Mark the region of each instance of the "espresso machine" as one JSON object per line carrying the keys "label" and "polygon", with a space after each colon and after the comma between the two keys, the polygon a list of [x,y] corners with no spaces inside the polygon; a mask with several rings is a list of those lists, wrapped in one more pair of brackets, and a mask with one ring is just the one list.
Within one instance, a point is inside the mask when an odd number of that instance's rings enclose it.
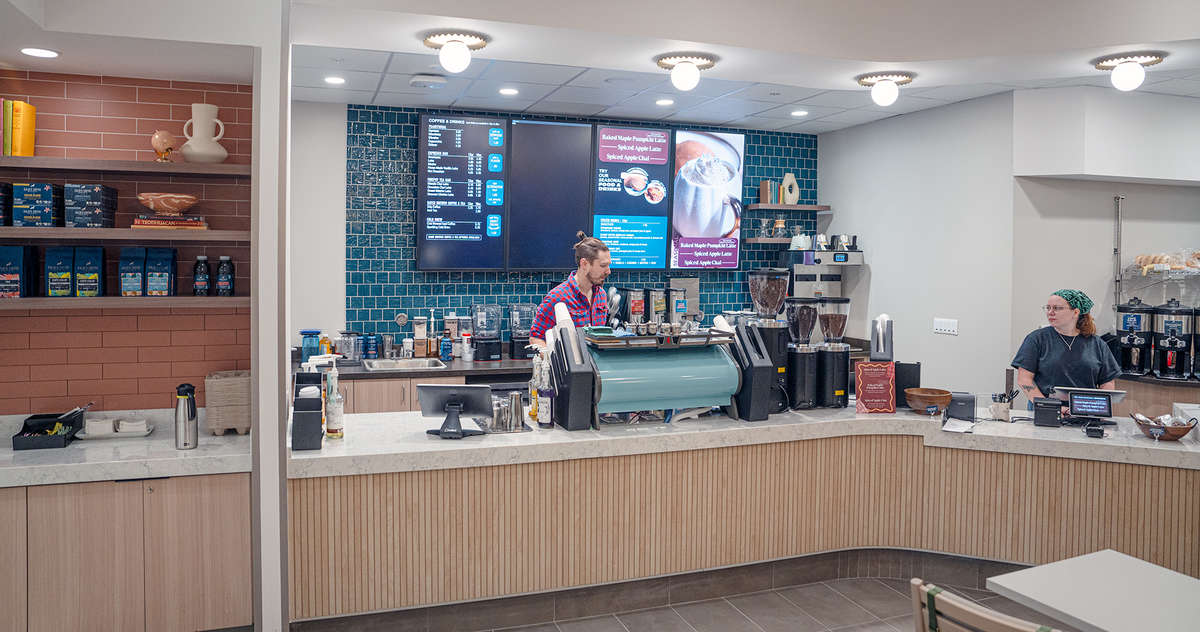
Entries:
{"label": "espresso machine", "polygon": [[471,307],[472,327],[473,332],[472,339],[475,352],[474,357],[475,361],[501,361],[502,348],[501,327],[501,306],[494,304],[478,304]]}
{"label": "espresso machine", "polygon": [[758,330],[768,357],[775,368],[777,387],[772,389],[770,412],[780,412],[788,408],[787,395],[787,383],[788,345],[790,341],[790,335],[787,323],[778,320],[778,315],[783,307],[787,292],[789,274],[787,270],[767,268],[749,271],[748,276],[749,293],[757,316],[754,325]]}
{"label": "espresso machine", "polygon": [[1178,299],[1172,298],[1166,303],[1153,308],[1154,326],[1153,334],[1154,358],[1153,363],[1155,377],[1182,380],[1188,378],[1191,372],[1190,353],[1193,334],[1194,318],[1194,309],[1181,304]]}
{"label": "espresso machine", "polygon": [[513,304],[509,306],[510,320],[509,358],[514,359],[528,359],[532,356],[528,347],[529,345],[530,333],[537,307],[532,304]]}
{"label": "espresso machine", "polygon": [[842,342],[848,320],[850,298],[825,296],[818,299],[818,319],[825,342],[817,352],[817,372],[819,383],[817,390],[817,406],[839,408],[848,406],[848,396],[850,361],[849,345]]}
{"label": "espresso machine", "polygon": [[809,409],[817,406],[818,366],[818,346],[811,344],[811,335],[818,319],[817,297],[790,297],[785,300],[785,310],[791,342],[787,355],[788,359],[786,377],[789,402],[792,409]]}
{"label": "espresso machine", "polygon": [[1128,375],[1144,375],[1150,372],[1151,368],[1153,333],[1152,325],[1154,308],[1135,297],[1127,303],[1117,306],[1119,357],[1122,373]]}

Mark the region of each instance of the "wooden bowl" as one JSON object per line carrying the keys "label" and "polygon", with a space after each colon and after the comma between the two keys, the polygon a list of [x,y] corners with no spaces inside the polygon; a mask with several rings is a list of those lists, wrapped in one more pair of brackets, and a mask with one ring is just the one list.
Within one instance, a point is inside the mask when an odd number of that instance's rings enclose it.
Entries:
{"label": "wooden bowl", "polygon": [[950,403],[952,396],[951,392],[946,390],[930,388],[912,387],[904,390],[907,403],[913,411],[922,414],[931,414],[927,408],[932,407],[936,408],[935,414],[941,413]]}
{"label": "wooden bowl", "polygon": [[1151,423],[1147,423],[1134,419],[1139,428],[1146,437],[1163,441],[1177,441],[1188,434],[1197,424],[1194,422],[1187,426],[1163,426]]}
{"label": "wooden bowl", "polygon": [[176,216],[180,215],[198,202],[198,197],[188,194],[166,193],[148,193],[138,193],[137,198],[140,203],[158,214]]}

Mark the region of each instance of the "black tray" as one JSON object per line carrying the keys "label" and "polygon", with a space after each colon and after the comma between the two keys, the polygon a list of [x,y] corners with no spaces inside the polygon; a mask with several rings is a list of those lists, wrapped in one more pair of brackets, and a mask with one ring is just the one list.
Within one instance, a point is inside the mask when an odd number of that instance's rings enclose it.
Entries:
{"label": "black tray", "polygon": [[[41,414],[33,415],[25,419],[20,431],[12,437],[13,451],[24,450],[66,447],[74,438],[76,433],[82,428],[85,411],[79,410],[62,419],[58,419],[60,413]],[[54,435],[21,436],[26,432],[44,431],[52,428],[58,420],[72,428],[66,434]]]}

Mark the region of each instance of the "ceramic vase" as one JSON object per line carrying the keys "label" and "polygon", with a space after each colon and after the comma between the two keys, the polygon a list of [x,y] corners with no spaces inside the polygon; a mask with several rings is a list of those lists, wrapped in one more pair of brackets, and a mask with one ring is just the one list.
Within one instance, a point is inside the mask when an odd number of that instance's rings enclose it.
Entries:
{"label": "ceramic vase", "polygon": [[192,103],[192,118],[185,123],[183,131],[188,141],[182,146],[181,151],[186,161],[198,163],[221,163],[227,158],[228,152],[218,141],[224,137],[224,125],[217,117],[218,109],[216,105],[198,103]]}
{"label": "ceramic vase", "polygon": [[797,204],[800,198],[800,190],[794,174],[790,173],[785,173],[782,183],[782,190],[781,201],[785,204]]}

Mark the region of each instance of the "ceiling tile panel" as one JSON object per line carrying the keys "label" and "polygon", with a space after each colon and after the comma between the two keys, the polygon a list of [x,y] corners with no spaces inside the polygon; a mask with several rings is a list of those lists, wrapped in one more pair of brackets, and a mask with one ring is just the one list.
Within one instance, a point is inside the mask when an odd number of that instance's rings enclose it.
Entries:
{"label": "ceiling tile panel", "polygon": [[556,101],[580,103],[591,103],[603,106],[615,105],[635,95],[635,91],[606,88],[594,88],[563,86],[554,91],[550,96]]}
{"label": "ceiling tile panel", "polygon": [[536,101],[516,98],[485,98],[463,97],[458,99],[453,103],[453,107],[458,108],[477,110],[518,111],[522,111],[534,104]]}
{"label": "ceiling tile panel", "polygon": [[792,120],[777,118],[765,118],[752,116],[737,120],[727,122],[726,125],[742,128],[778,131],[796,125],[797,120]]}
{"label": "ceiling tile panel", "polygon": [[505,61],[495,61],[480,74],[480,78],[501,81],[513,81],[525,83],[555,84],[560,85],[570,80],[586,69],[577,67],[551,65]]}
{"label": "ceiling tile panel", "polygon": [[292,101],[302,101],[336,103],[370,104],[374,91],[359,91],[304,87],[292,87]]}
{"label": "ceiling tile panel", "polygon": [[872,103],[863,109],[879,111],[895,114],[902,114],[940,106],[949,103],[949,101],[938,100],[915,96],[907,95],[902,92],[900,96],[896,102],[889,106],[879,106]]}
{"label": "ceiling tile panel", "polygon": [[579,116],[591,116],[596,114],[605,108],[605,106],[596,104],[562,102],[546,100],[541,100],[530,107],[525,111],[530,112],[544,114],[557,114]]}
{"label": "ceiling tile panel", "polygon": [[[777,107],[755,114],[760,117],[789,120],[791,125],[803,120],[810,120],[839,112],[845,111],[847,108],[821,106],[804,104],[793,104]],[[809,113],[802,117],[791,116],[793,111],[804,111]]]}
{"label": "ceiling tile panel", "polygon": [[292,62],[294,67],[310,67],[328,69],[340,69],[348,71],[382,72],[387,63],[391,53],[382,51],[374,51],[298,45],[292,48]]}
{"label": "ceiling tile panel", "polygon": [[[330,70],[315,68],[301,67],[293,69],[292,78],[292,85],[299,87],[312,87],[341,89],[374,92],[377,88],[382,74],[378,72],[346,71]],[[324,81],[325,76],[338,76],[345,79],[346,83],[339,86],[332,86]]]}
{"label": "ceiling tile panel", "polygon": [[790,103],[814,96],[823,91],[818,89],[773,84],[759,83],[750,86],[733,95],[740,98],[778,103]]}
{"label": "ceiling tile panel", "polygon": [[[515,88],[520,92],[512,98],[522,100],[536,101],[545,97],[557,88],[553,85],[523,83],[512,81],[499,81],[483,79],[474,80],[463,95],[474,98],[502,98],[498,91],[502,88]],[[562,99],[568,101],[571,99]]]}
{"label": "ceiling tile panel", "polygon": [[664,73],[639,73],[623,71],[591,68],[574,78],[565,85],[582,87],[640,91],[653,88],[669,89],[669,79]]}
{"label": "ceiling tile panel", "polygon": [[655,120],[662,119],[678,111],[671,107],[660,107],[652,105],[637,105],[621,104],[604,109],[598,115],[605,118],[644,120]]}
{"label": "ceiling tile panel", "polygon": [[446,77],[447,82],[439,88],[423,88],[411,86],[409,82],[413,75],[395,75],[389,74],[384,76],[380,91],[396,93],[421,94],[456,97],[462,94],[469,86],[472,80],[455,76]]}
{"label": "ceiling tile panel", "polygon": [[669,74],[663,70],[663,75],[668,79],[668,83],[664,85],[664,89],[668,92],[692,95],[714,97],[726,95],[746,88],[752,85],[752,82],[721,80],[707,77],[702,70],[700,82],[693,90],[684,92],[676,90],[669,82]]}
{"label": "ceiling tile panel", "polygon": [[729,97],[714,99],[688,109],[685,111],[701,114],[723,114],[728,115],[727,120],[753,115],[774,108],[775,104],[759,101],[746,100]]}
{"label": "ceiling tile panel", "polygon": [[439,64],[436,51],[431,48],[429,54],[399,53],[394,53],[387,67],[387,73],[392,74],[416,74],[421,73],[440,74],[449,77],[476,78],[492,63],[490,60],[473,57],[469,67],[460,73],[448,73]]}
{"label": "ceiling tile panel", "polygon": [[1144,85],[1137,90],[1140,92],[1146,92],[1175,95],[1188,96],[1193,96],[1200,95],[1200,80],[1192,79],[1170,79],[1165,81],[1155,83],[1148,85]]}
{"label": "ceiling tile panel", "polygon": [[389,93],[380,91],[375,97],[373,104],[390,106],[403,107],[445,108],[450,107],[456,98],[454,95],[432,94]]}
{"label": "ceiling tile panel", "polygon": [[946,101],[958,101],[971,99],[997,93],[1010,91],[1014,88],[1007,85],[985,83],[969,85],[943,86],[926,88],[912,88],[900,87],[900,99],[907,95],[918,96],[929,99],[938,99]]}
{"label": "ceiling tile panel", "polygon": [[802,99],[798,104],[845,108],[854,108],[872,104],[868,89],[861,90],[839,90],[827,91],[809,98]]}

